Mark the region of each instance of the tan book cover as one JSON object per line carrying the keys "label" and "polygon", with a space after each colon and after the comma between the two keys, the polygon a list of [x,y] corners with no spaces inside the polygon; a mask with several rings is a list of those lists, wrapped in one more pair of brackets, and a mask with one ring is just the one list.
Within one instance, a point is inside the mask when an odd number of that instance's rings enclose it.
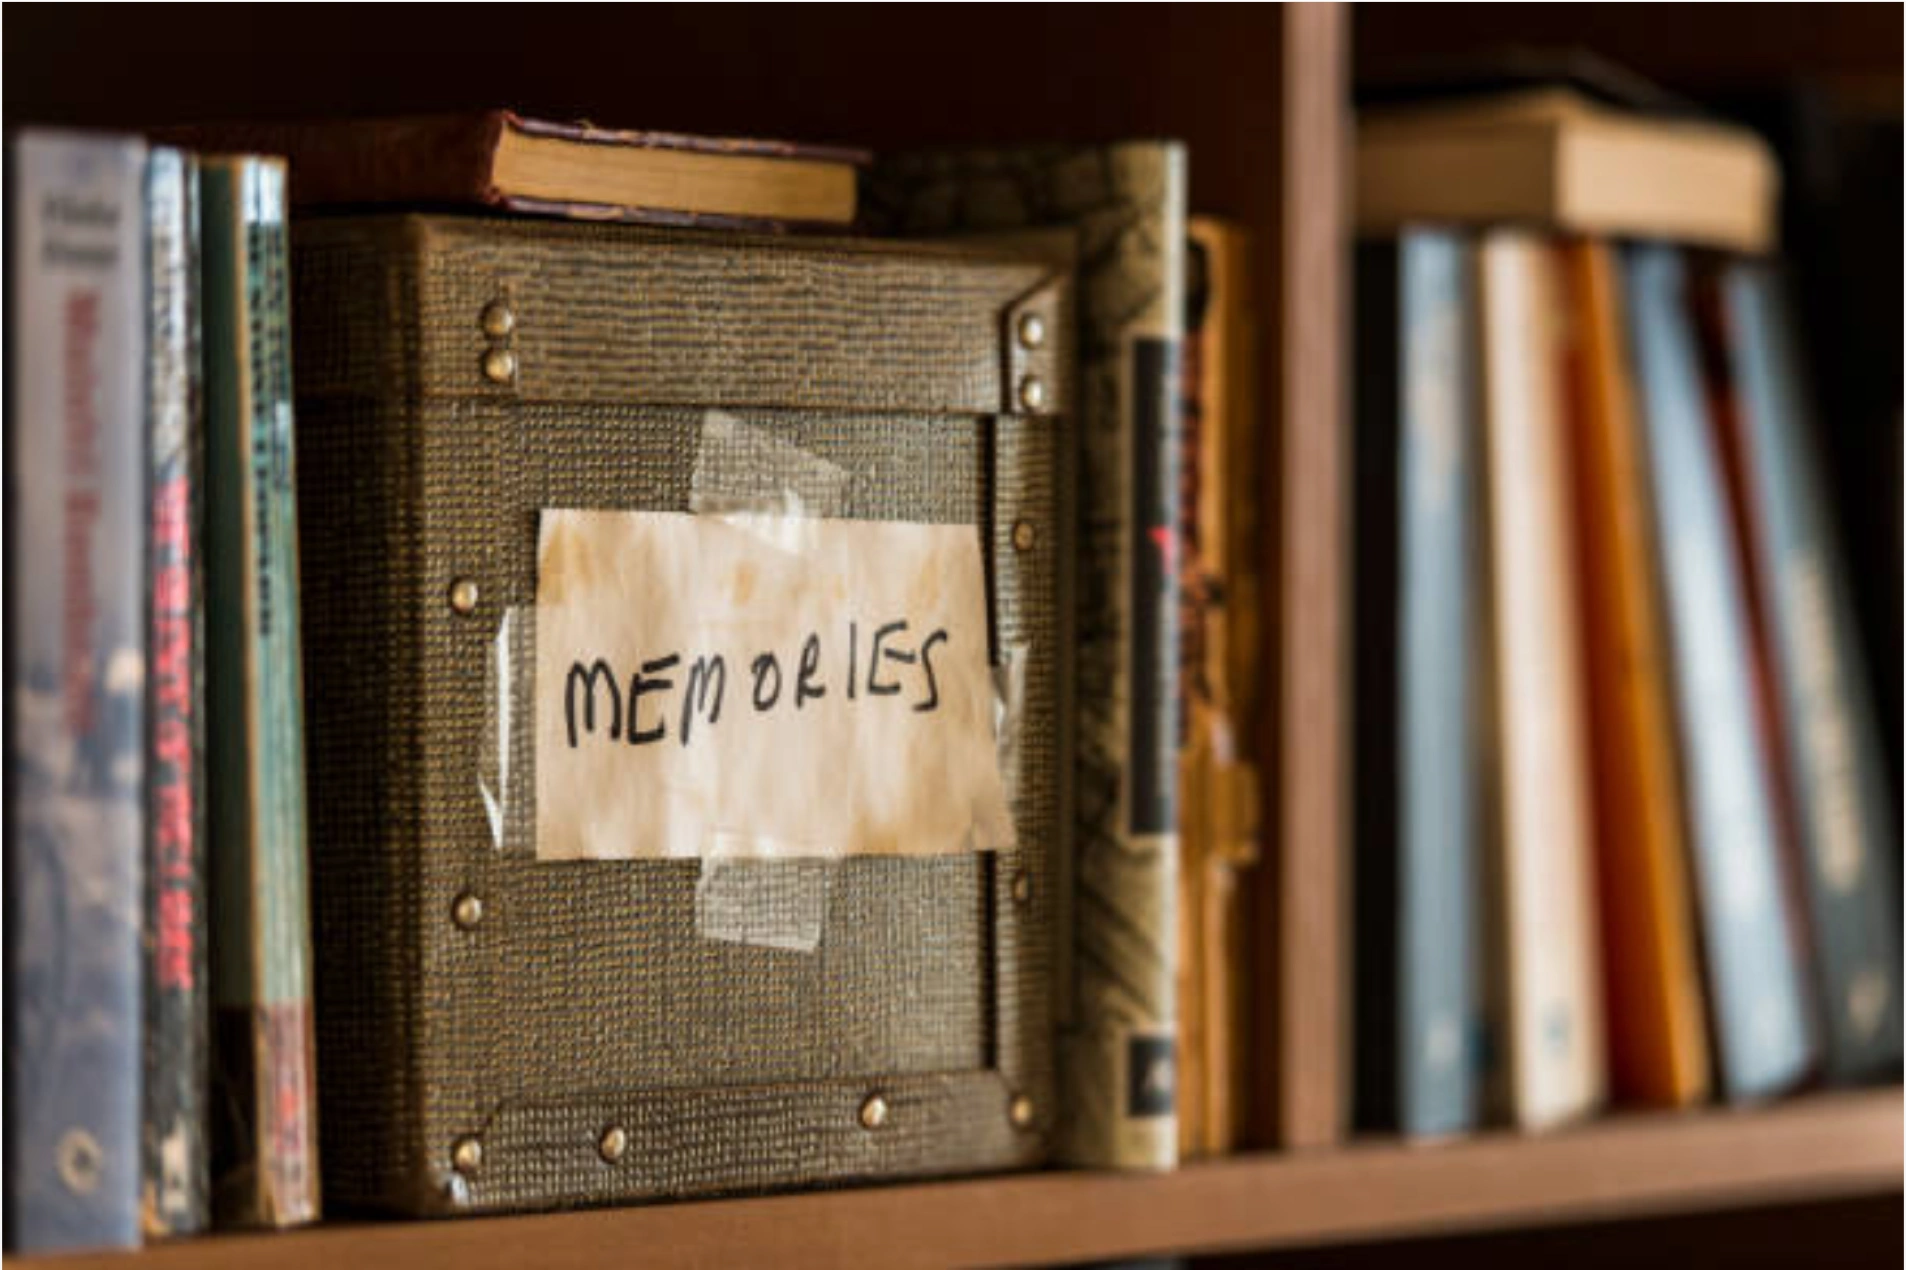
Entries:
{"label": "tan book cover", "polygon": [[1776,243],[1780,173],[1769,147],[1747,129],[1707,121],[1656,118],[1596,103],[1571,90],[1553,87],[1454,102],[1368,110],[1358,120],[1355,165],[1355,222],[1363,232],[1381,233],[1411,222],[1522,223],[1549,229],[1612,236],[1660,238],[1750,253],[1769,252]]}
{"label": "tan book cover", "polygon": [[1499,1113],[1520,1127],[1539,1128],[1585,1115],[1602,1102],[1605,1084],[1588,759],[1589,733],[1584,698],[1562,371],[1563,294],[1560,261],[1549,239],[1499,230],[1484,237],[1479,252],[1488,558],[1491,595],[1489,651],[1498,760],[1494,766],[1495,838],[1490,866],[1496,975],[1491,995],[1497,1037],[1494,1093]]}

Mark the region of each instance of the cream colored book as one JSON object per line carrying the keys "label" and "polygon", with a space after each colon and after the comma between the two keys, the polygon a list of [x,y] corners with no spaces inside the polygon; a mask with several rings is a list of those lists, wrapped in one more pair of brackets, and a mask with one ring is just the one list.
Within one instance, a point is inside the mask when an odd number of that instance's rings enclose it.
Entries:
{"label": "cream colored book", "polygon": [[1591,818],[1589,728],[1585,707],[1566,435],[1562,321],[1567,321],[1560,259],[1549,240],[1513,230],[1485,234],[1478,252],[1490,610],[1488,651],[1496,743],[1492,861],[1495,1055],[1493,1090],[1499,1114],[1521,1127],[1541,1128],[1585,1114],[1603,1101],[1606,1086]]}
{"label": "cream colored book", "polygon": [[1705,121],[1658,118],[1599,104],[1571,90],[1553,87],[1454,102],[1368,110],[1358,120],[1355,189],[1357,225],[1365,232],[1387,232],[1410,222],[1504,223],[1605,236],[1658,238],[1755,254],[1773,250],[1777,234],[1778,167],[1768,146],[1748,129]]}

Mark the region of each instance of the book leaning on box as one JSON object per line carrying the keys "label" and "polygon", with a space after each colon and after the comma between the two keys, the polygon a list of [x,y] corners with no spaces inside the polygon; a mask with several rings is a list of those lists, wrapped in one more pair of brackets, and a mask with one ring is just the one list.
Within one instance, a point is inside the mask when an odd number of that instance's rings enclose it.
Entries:
{"label": "book leaning on box", "polygon": [[299,583],[292,418],[285,171],[281,161],[243,156],[202,159],[202,251],[205,376],[205,566],[209,741],[213,979],[216,1023],[213,1096],[214,1202],[220,1223],[281,1226],[313,1220],[320,1214],[307,880]]}
{"label": "book leaning on box", "polygon": [[1040,227],[1072,230],[1080,241],[1080,460],[1076,521],[1078,694],[1073,792],[1076,841],[1070,890],[1072,945],[1061,954],[1058,1020],[1066,1115],[1061,1157],[1085,1167],[1170,1168],[1178,1161],[1176,1007],[1178,940],[1178,577],[1173,543],[1180,448],[1177,362],[1183,337],[1188,163],[1182,144],[1139,141],[1103,145],[931,151],[882,155],[869,172],[863,210],[874,228],[900,234],[1000,234]]}
{"label": "book leaning on box", "polygon": [[1825,1077],[1836,1084],[1883,1077],[1898,1070],[1901,1056],[1901,946],[1897,823],[1883,772],[1884,758],[1868,672],[1857,635],[1852,594],[1821,481],[1798,344],[1781,278],[1770,264],[1735,260],[1712,266],[1697,279],[1710,355],[1725,377],[1718,416],[1750,586],[1752,630],[1765,674],[1782,762],[1774,764],[1792,801],[1789,819],[1807,911]]}
{"label": "book leaning on box", "polygon": [[140,1231],[141,915],[146,731],[145,401],[144,146],[138,140],[32,131],[12,146],[7,490],[8,576],[6,907],[5,1206],[7,1247],[20,1252],[136,1244]]}

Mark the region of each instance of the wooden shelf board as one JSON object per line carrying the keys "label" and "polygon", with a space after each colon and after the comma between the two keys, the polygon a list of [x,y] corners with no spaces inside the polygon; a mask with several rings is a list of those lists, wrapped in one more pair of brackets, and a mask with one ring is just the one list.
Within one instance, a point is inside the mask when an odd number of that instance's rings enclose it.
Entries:
{"label": "wooden shelf board", "polygon": [[1762,1108],[1622,1116],[1541,1137],[1495,1134],[1438,1144],[1367,1143],[1326,1151],[1239,1156],[1150,1177],[1063,1172],[543,1215],[418,1223],[340,1224],[281,1234],[226,1235],[123,1254],[40,1262],[63,1267],[329,1268],[413,1270],[422,1265],[593,1270],[622,1263],[649,1266],[777,1265],[994,1266],[1359,1240],[1884,1193],[1901,1188],[1903,1096],[1893,1089],[1812,1096]]}

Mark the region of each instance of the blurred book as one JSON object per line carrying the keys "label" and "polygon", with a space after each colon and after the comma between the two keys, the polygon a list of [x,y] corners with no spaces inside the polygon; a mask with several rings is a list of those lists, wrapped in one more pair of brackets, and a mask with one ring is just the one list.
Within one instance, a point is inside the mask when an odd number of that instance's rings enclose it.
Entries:
{"label": "blurred book", "polygon": [[1780,277],[1766,265],[1732,261],[1713,265],[1698,278],[1716,396],[1726,403],[1716,414],[1747,575],[1752,637],[1768,688],[1767,708],[1781,751],[1776,757],[1788,814],[1784,827],[1797,852],[1808,912],[1826,1077],[1841,1082],[1894,1074],[1901,1059],[1899,830],[1883,772],[1884,756],[1845,566],[1822,488],[1798,340]]}
{"label": "blurred book", "polygon": [[1729,1099],[1757,1098],[1789,1088],[1805,1076],[1817,1052],[1803,988],[1792,901],[1782,867],[1770,721],[1759,708],[1742,557],[1731,525],[1725,477],[1702,379],[1690,281],[1683,253],[1666,246],[1636,246],[1626,250],[1623,273],[1656,539],[1661,560],[1661,585],[1691,850],[1720,1086]]}
{"label": "blurred book", "polygon": [[292,167],[291,199],[301,208],[377,205],[463,205],[591,219],[676,224],[849,226],[855,219],[858,168],[867,160],[862,152],[838,148],[618,129],[529,118],[504,109],[383,119],[342,119],[289,123],[243,123],[165,130],[161,136],[195,146],[287,156]]}
{"label": "blurred book", "polygon": [[1496,763],[1492,793],[1495,839],[1489,852],[1495,952],[1489,975],[1495,1044],[1491,1099],[1504,1119],[1526,1128],[1546,1127],[1596,1110],[1606,1090],[1586,707],[1569,464],[1562,334],[1567,321],[1560,263],[1548,241],[1523,231],[1491,230],[1480,239],[1478,277],[1489,631],[1488,666]]}
{"label": "blurred book", "polygon": [[142,1218],[151,1237],[196,1233],[210,1224],[208,1111],[209,1010],[203,671],[203,620],[200,548],[203,372],[200,331],[199,184],[196,159],[176,149],[152,149],[147,171],[147,394],[149,483],[147,517],[150,634],[145,903],[145,960]]}
{"label": "blurred book", "polygon": [[1386,232],[1411,222],[1520,223],[1567,232],[1674,240],[1752,253],[1770,250],[1776,239],[1777,168],[1766,144],[1746,129],[1707,120],[1653,116],[1592,100],[1573,88],[1558,86],[1372,108],[1359,113],[1355,161],[1356,223],[1363,232]]}
{"label": "blurred book", "polygon": [[1189,221],[1186,274],[1186,326],[1181,371],[1183,417],[1179,525],[1181,716],[1179,824],[1181,846],[1178,993],[1180,1039],[1179,1144],[1186,1158],[1230,1152],[1242,1131],[1248,1056],[1245,876],[1260,855],[1260,795],[1253,749],[1259,645],[1256,502],[1258,439],[1253,370],[1256,353],[1248,235],[1234,223],[1196,216]]}
{"label": "blurred book", "polygon": [[1355,801],[1355,1122],[1359,1128],[1433,1137],[1473,1129],[1480,1114],[1483,908],[1481,890],[1485,824],[1479,648],[1485,631],[1479,501],[1481,488],[1474,245],[1458,235],[1415,228],[1390,241],[1361,243],[1356,260],[1357,355],[1355,465]]}
{"label": "blurred book", "polygon": [[212,873],[213,977],[216,1012],[214,1201],[221,1224],[281,1226],[316,1220],[319,1196],[306,851],[305,777],[288,279],[286,171],[282,162],[247,155],[202,159],[203,328],[206,365],[205,569]]}
{"label": "blurred book", "polygon": [[140,1236],[141,934],[147,693],[145,147],[138,139],[32,130],[10,144],[7,476],[6,852],[5,1234],[10,1252],[136,1245]]}
{"label": "blurred book", "polygon": [[1662,644],[1659,572],[1626,336],[1627,319],[1614,249],[1605,242],[1577,239],[1560,246],[1567,300],[1570,459],[1575,478],[1576,525],[1591,749],[1610,1087],[1616,1101],[1679,1107],[1705,1098],[1709,1085],[1709,1057],[1683,818],[1678,748],[1671,715],[1668,656]]}

